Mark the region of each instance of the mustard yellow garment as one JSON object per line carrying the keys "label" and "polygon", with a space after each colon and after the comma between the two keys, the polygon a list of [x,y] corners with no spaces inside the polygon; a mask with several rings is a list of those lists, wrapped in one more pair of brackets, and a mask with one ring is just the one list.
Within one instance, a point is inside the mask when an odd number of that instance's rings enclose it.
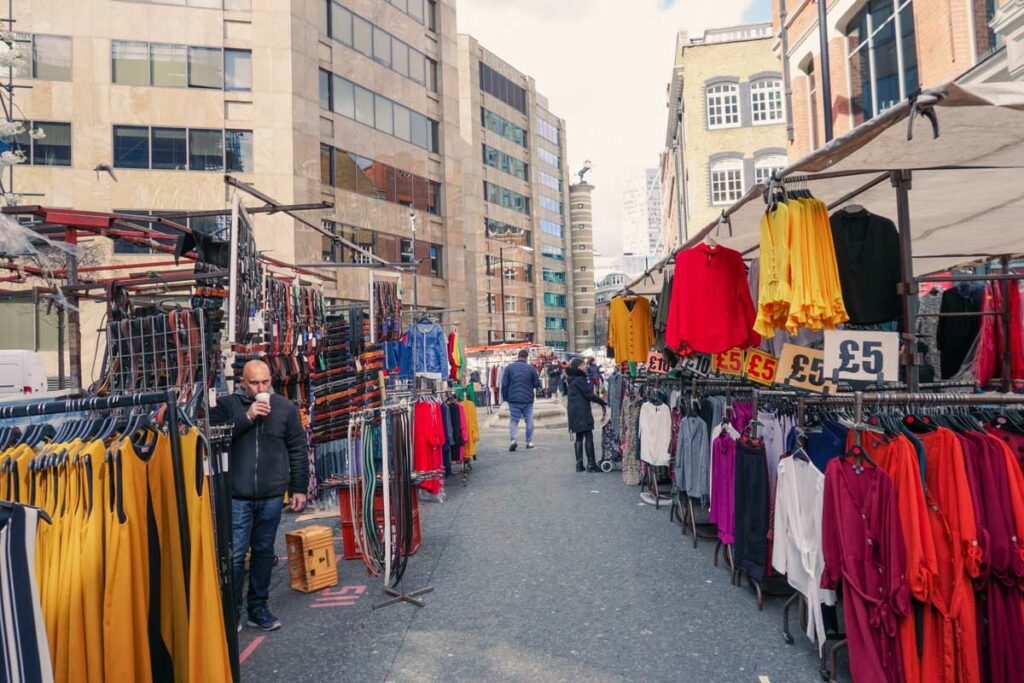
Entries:
{"label": "mustard yellow garment", "polygon": [[461,402],[465,410],[468,438],[464,448],[464,457],[471,460],[476,458],[477,443],[480,435],[476,406],[474,402],[468,399]]}
{"label": "mustard yellow garment", "polygon": [[78,676],[87,683],[104,683],[103,605],[105,578],[105,526],[107,511],[105,504],[107,500],[106,485],[105,445],[99,441],[94,441],[82,452],[80,465],[86,485],[83,491],[83,517],[81,558],[82,606],[82,632],[85,654],[85,664]]}

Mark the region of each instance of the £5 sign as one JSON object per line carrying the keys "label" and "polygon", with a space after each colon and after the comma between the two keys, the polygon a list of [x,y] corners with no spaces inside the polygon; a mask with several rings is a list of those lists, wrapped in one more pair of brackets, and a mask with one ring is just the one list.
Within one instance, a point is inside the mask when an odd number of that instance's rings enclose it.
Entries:
{"label": "\u00a35 sign", "polygon": [[844,330],[826,330],[825,335],[825,371],[827,376],[834,381],[846,380],[880,382],[898,381],[899,361],[899,341],[897,332]]}

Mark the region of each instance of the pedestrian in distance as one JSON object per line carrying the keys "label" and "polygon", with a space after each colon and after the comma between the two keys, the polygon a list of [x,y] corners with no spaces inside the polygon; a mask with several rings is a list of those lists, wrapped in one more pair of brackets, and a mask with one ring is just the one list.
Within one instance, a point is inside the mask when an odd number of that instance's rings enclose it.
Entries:
{"label": "pedestrian in distance", "polygon": [[[233,570],[236,607],[240,616],[242,605],[242,591],[246,553],[251,549],[247,601],[248,626],[270,632],[281,628],[281,623],[270,611],[268,605],[271,574],[275,558],[275,541],[284,506],[283,497],[286,492],[290,493],[290,508],[296,512],[302,511],[306,504],[309,470],[306,438],[297,407],[285,397],[271,393],[271,373],[267,364],[259,360],[250,360],[244,367],[240,385],[233,394],[219,398],[210,413],[211,423],[233,426],[229,458],[232,502]],[[238,631],[243,627],[239,619]]]}
{"label": "pedestrian in distance", "polygon": [[533,410],[536,392],[542,385],[538,372],[528,361],[529,352],[526,348],[518,352],[518,359],[505,368],[501,381],[502,397],[508,403],[510,416],[510,442],[509,451],[515,451],[518,446],[518,432],[520,419],[526,421],[526,448],[531,449],[535,447],[533,440],[534,430]]}
{"label": "pedestrian in distance", "polygon": [[607,413],[607,403],[593,392],[591,383],[586,372],[582,368],[584,362],[582,358],[578,357],[572,359],[566,372],[568,381],[568,422],[570,431],[574,436],[575,444],[576,472],[584,472],[583,456],[585,447],[587,460],[586,471],[597,472],[598,468],[595,459],[595,452],[593,436],[594,421],[591,404],[596,403],[602,406],[602,421]]}

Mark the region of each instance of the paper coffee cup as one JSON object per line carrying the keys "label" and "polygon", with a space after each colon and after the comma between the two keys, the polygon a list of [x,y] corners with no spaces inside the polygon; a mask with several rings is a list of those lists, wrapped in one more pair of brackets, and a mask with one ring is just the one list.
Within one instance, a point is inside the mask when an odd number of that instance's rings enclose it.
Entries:
{"label": "paper coffee cup", "polygon": [[267,392],[261,392],[256,394],[255,399],[257,402],[268,403],[269,405],[270,399],[270,394]]}

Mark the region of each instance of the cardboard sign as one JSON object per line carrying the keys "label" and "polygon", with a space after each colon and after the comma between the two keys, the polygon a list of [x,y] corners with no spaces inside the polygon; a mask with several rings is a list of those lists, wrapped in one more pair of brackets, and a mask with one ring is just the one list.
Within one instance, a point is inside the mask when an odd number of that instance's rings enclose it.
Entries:
{"label": "cardboard sign", "polygon": [[745,356],[743,350],[738,348],[734,348],[713,355],[713,370],[721,374],[738,377],[742,376],[743,372]]}
{"label": "cardboard sign", "polygon": [[768,386],[772,385],[775,381],[775,377],[779,366],[778,359],[774,356],[768,353],[758,349],[751,349],[747,351],[743,376],[754,382]]}
{"label": "cardboard sign", "polygon": [[662,353],[653,350],[650,351],[646,361],[646,366],[648,373],[659,374],[667,374],[670,369],[668,362],[664,358]]}
{"label": "cardboard sign", "polygon": [[837,391],[836,384],[827,379],[825,372],[824,351],[813,349],[786,343],[783,347],[783,351],[778,363],[775,382],[790,387],[816,393],[833,394]]}
{"label": "cardboard sign", "polygon": [[898,381],[899,363],[899,341],[897,332],[876,331],[826,330],[825,335],[825,346],[824,351],[826,375],[834,382],[845,380],[879,382]]}

